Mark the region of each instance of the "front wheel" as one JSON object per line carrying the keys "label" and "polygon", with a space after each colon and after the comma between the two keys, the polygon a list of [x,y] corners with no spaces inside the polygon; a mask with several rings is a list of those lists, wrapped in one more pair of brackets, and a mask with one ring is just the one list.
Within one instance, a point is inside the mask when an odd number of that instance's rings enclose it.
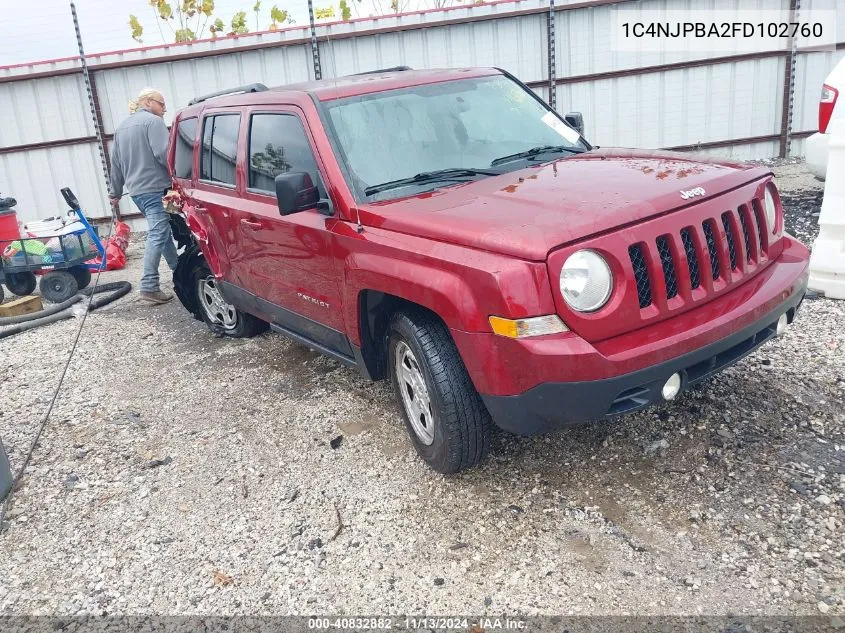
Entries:
{"label": "front wheel", "polygon": [[239,310],[225,300],[218,287],[218,281],[214,276],[203,259],[198,259],[194,265],[193,274],[195,298],[200,314],[207,325],[215,334],[228,336],[236,338],[247,338],[255,336],[265,331],[269,327],[267,323],[249,314]]}
{"label": "front wheel", "polygon": [[393,384],[411,438],[418,453],[431,468],[440,473],[454,473],[473,466],[482,461],[489,449],[491,430],[491,418],[471,381],[458,351],[445,325],[435,316],[422,311],[396,314],[390,325],[388,344],[389,365]]}

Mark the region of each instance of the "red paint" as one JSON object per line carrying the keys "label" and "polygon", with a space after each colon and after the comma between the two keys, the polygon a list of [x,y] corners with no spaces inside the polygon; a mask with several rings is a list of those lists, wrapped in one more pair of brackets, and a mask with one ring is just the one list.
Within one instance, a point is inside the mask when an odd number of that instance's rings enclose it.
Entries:
{"label": "red paint", "polygon": [[[765,234],[761,246],[756,224],[771,175],[765,168],[657,151],[605,149],[412,197],[358,206],[346,183],[311,96],[320,100],[494,73],[491,68],[433,72],[408,72],[307,84],[252,94],[222,97],[184,109],[178,118],[199,116],[198,143],[204,114],[239,111],[244,123],[254,111],[285,111],[301,118],[336,214],[330,218],[313,209],[281,217],[273,196],[246,190],[248,126],[241,123],[235,187],[227,188],[193,179],[175,181],[187,201],[190,223],[217,276],[290,311],[344,333],[353,345],[362,346],[359,300],[363,290],[383,292],[427,308],[439,315],[449,328],[478,391],[491,395],[513,395],[548,381],[581,381],[611,377],[655,365],[729,336],[778,307],[807,278],[808,250],[790,236]],[[616,279],[610,301],[596,313],[574,313],[564,302],[557,283],[566,256],[583,247],[603,253]],[[647,263],[653,284],[654,303],[640,310],[628,246],[641,242],[653,245],[663,235],[671,236],[669,247],[677,264],[678,296],[668,300],[659,256],[651,254]],[[558,314],[572,331],[563,334],[513,340],[491,334],[488,318],[492,315],[513,318]],[[701,287],[692,290],[680,231],[689,227],[701,272]],[[712,279],[702,221],[713,220],[721,275]],[[732,271],[721,216],[727,211],[736,242],[737,269]],[[739,213],[750,227],[753,237],[747,254]],[[684,200],[680,191],[704,188],[707,195]],[[195,175],[199,170],[199,152],[195,152]],[[364,228],[357,231],[358,215]]]}
{"label": "red paint", "polygon": [[482,393],[492,395],[516,395],[544,382],[588,381],[617,376],[651,366],[715,342],[741,329],[775,309],[793,289],[797,289],[806,278],[808,266],[808,250],[793,238],[785,238],[783,251],[776,262],[746,284],[683,315],[594,344],[588,342],[573,332],[519,340],[506,339],[489,333],[474,333],[452,329],[452,334],[477,388]]}

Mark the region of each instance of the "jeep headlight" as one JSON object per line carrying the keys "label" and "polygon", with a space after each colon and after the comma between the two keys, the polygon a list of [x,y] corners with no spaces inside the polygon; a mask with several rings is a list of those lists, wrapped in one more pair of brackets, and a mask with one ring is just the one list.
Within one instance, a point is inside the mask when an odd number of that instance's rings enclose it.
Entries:
{"label": "jeep headlight", "polygon": [[777,213],[775,201],[769,186],[765,187],[764,201],[764,205],[767,224],[768,229],[772,234],[776,234],[777,224]]}
{"label": "jeep headlight", "polygon": [[573,309],[580,312],[593,312],[605,305],[611,294],[613,283],[612,273],[609,266],[603,257],[593,250],[579,250],[568,257],[563,266],[560,277],[560,289],[563,297],[567,304]]}

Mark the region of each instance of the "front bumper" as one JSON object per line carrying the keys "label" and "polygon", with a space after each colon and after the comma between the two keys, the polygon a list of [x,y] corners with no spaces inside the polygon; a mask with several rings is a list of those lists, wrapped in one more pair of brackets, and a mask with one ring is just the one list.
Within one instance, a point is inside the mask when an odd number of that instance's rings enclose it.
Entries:
{"label": "front bumper", "polygon": [[573,333],[516,340],[490,335],[452,332],[472,378],[494,421],[504,430],[523,435],[544,433],[558,427],[576,424],[634,411],[663,400],[661,390],[667,379],[676,372],[681,374],[683,390],[736,362],[775,336],[777,320],[785,313],[790,323],[806,292],[808,251],[798,242],[786,236],[786,246],[781,257],[761,273],[733,291],[696,309],[652,326],[592,345]]}
{"label": "front bumper", "polygon": [[579,382],[541,384],[522,394],[511,396],[481,396],[496,424],[510,432],[525,435],[533,435],[547,432],[556,427],[575,424],[636,411],[663,400],[661,390],[668,378],[676,372],[681,375],[682,383],[681,391],[730,366],[776,336],[776,324],[781,315],[786,314],[791,323],[806,291],[806,282],[778,308],[759,321],[720,341],[679,357],[642,370],[607,379]]}

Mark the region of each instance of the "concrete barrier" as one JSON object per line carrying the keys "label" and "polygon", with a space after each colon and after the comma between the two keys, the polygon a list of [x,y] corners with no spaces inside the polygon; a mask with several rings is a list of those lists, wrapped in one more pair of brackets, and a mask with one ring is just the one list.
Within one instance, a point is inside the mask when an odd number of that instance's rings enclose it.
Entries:
{"label": "concrete barrier", "polygon": [[809,288],[833,299],[845,299],[845,118],[840,117],[829,126],[830,137],[828,162],[823,200],[819,221],[820,232],[812,248],[810,267]]}

